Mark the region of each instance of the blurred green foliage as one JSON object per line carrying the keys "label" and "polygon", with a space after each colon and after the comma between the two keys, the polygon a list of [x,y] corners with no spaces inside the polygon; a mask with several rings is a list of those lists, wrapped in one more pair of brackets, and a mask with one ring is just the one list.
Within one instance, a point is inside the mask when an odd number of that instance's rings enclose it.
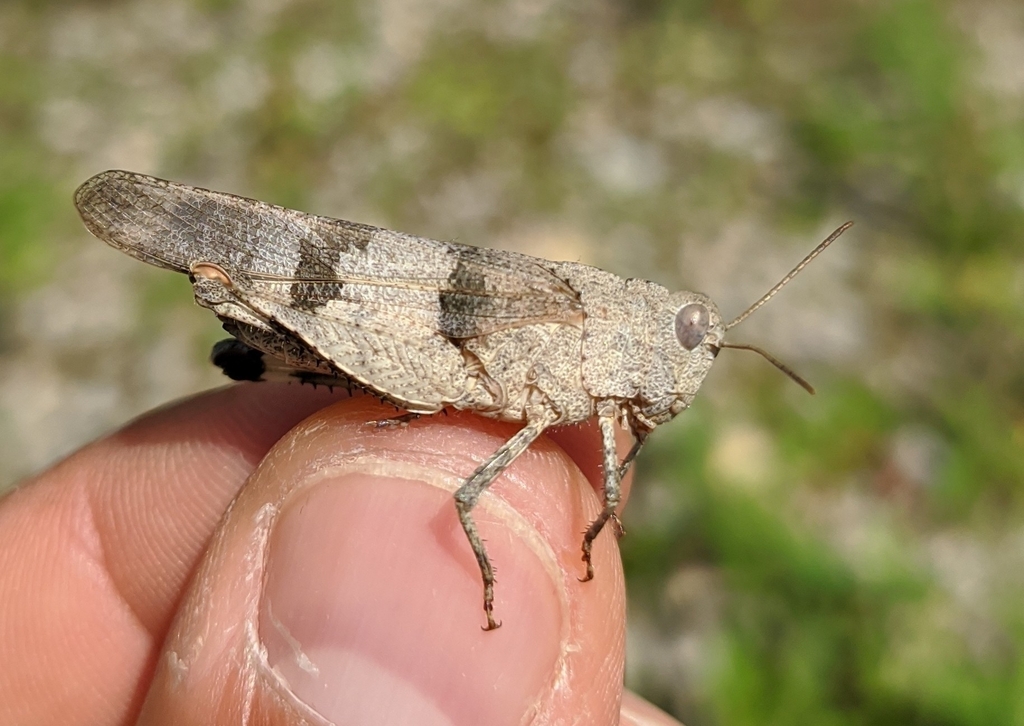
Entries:
{"label": "blurred green foliage", "polygon": [[[1024,722],[1024,551],[1024,257],[1024,83],[999,76],[999,43],[1024,53],[1024,18],[1015,3],[926,0],[678,0],[593,3],[443,3],[425,9],[399,4],[291,0],[275,11],[239,0],[147,4],[134,1],[33,3],[23,0],[0,11],[0,322],[79,245],[94,244],[76,227],[69,193],[99,166],[140,159],[144,171],[206,184],[340,217],[351,209],[410,232],[487,244],[531,225],[573,229],[596,244],[589,260],[618,260],[675,287],[698,285],[702,270],[680,269],[680,241],[714,235],[736,217],[764,224],[767,241],[809,236],[827,222],[852,215],[859,224],[840,244],[859,248],[845,284],[855,288],[864,323],[856,349],[824,352],[815,367],[818,398],[798,400],[785,380],[752,364],[741,375],[709,381],[717,390],[656,436],[642,460],[623,545],[635,619],[656,624],[657,638],[636,636],[630,684],[691,724],[1008,724]],[[146,276],[137,297],[146,312],[139,339],[150,341],[161,310],[188,302],[180,284]],[[698,643],[695,658],[673,659],[685,642]],[[745,473],[734,460],[767,466]]]}

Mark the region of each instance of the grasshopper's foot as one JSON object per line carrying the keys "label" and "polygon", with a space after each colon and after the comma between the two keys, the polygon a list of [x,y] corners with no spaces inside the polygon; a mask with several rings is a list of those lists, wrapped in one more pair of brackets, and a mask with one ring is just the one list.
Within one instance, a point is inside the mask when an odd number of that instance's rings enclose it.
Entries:
{"label": "grasshopper's foot", "polygon": [[493,592],[493,584],[494,580],[493,573],[493,568],[491,568],[489,582],[485,578],[484,589],[484,601],[483,605],[487,621],[487,625],[482,627],[485,632],[495,630],[501,627],[502,623],[494,619],[493,612],[494,607],[493,602],[494,597]]}
{"label": "grasshopper's foot", "polygon": [[366,422],[366,425],[378,429],[401,427],[405,426],[409,423],[419,418],[421,414],[415,413],[406,413],[401,415],[391,418]]}
{"label": "grasshopper's foot", "polygon": [[594,570],[591,557],[591,552],[593,540],[585,536],[582,547],[582,559],[585,564],[586,570],[585,576],[581,578],[576,578],[581,582],[587,582],[593,579],[594,575]]}
{"label": "grasshopper's foot", "polygon": [[486,632],[495,630],[501,627],[502,623],[501,621],[496,621],[491,610],[486,610],[487,625],[480,628]]}

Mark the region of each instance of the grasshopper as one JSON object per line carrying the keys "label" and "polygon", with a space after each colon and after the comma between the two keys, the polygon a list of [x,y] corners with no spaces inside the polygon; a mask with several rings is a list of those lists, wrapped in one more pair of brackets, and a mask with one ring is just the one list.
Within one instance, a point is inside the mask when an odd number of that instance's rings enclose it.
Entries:
{"label": "grasshopper", "polygon": [[[813,394],[813,387],[771,355],[755,346],[725,343],[724,334],[762,306],[853,223],[841,225],[763,297],[727,324],[714,303],[702,293],[669,290],[651,281],[622,278],[592,266],[427,239],[362,224],[313,215],[257,201],[122,171],[107,171],[87,180],[76,192],[75,203],[90,233],[143,262],[189,275],[197,304],[213,311],[233,338],[214,347],[213,359],[231,378],[254,381],[285,374],[307,381],[359,385],[414,416],[435,413],[449,407],[524,425],[467,478],[454,495],[456,511],[481,571],[486,631],[500,627],[493,614],[495,572],[471,513],[490,484],[547,429],[597,418],[603,445],[603,509],[583,534],[584,582],[593,578],[592,543],[610,520],[617,529],[620,482],[651,431],[688,408],[722,348],[754,350]],[[615,425],[630,430],[635,443],[621,462],[616,456]]]}

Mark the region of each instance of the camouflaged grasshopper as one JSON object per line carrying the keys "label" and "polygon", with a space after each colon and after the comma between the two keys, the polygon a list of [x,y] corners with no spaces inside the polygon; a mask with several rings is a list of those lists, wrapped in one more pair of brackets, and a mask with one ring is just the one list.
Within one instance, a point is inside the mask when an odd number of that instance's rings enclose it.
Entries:
{"label": "camouflaged grasshopper", "polygon": [[[483,578],[486,631],[500,627],[493,614],[494,571],[470,512],[485,490],[546,429],[597,417],[603,441],[604,505],[582,539],[585,580],[592,579],[591,545],[609,520],[615,522],[622,478],[651,431],[688,408],[721,348],[754,349],[813,394],[811,386],[767,353],[753,346],[725,344],[723,335],[762,305],[853,223],[842,225],[753,306],[727,325],[709,297],[695,292],[672,292],[650,281],[622,278],[590,266],[420,238],[375,227],[308,214],[252,200],[121,171],[107,171],[88,180],[76,191],[75,203],[89,231],[112,246],[149,264],[189,274],[197,303],[214,311],[234,339],[216,345],[212,358],[232,379],[261,380],[280,373],[308,381],[359,385],[416,416],[451,407],[525,425],[467,478],[454,496],[458,514]],[[616,422],[632,431],[635,443],[621,463],[617,459],[614,431]]]}

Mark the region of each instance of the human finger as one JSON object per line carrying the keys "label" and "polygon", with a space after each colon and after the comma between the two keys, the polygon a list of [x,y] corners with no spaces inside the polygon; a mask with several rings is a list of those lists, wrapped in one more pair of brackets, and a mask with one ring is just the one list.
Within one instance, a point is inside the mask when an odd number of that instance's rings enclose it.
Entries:
{"label": "human finger", "polygon": [[0,648],[5,665],[0,670],[0,723],[116,724],[135,719],[162,643],[183,591],[229,502],[273,443],[300,420],[339,397],[322,389],[268,384],[234,386],[199,395],[148,414],[75,453],[57,465],[27,481],[0,500]]}
{"label": "human finger", "polygon": [[144,723],[311,723],[520,724],[529,713],[540,723],[618,723],[622,681],[624,626],[624,585],[614,536],[603,534],[594,545],[595,580],[581,583],[580,535],[599,510],[599,499],[572,459],[550,440],[538,440],[500,477],[472,511],[498,573],[495,608],[503,627],[484,633],[480,574],[456,515],[451,495],[467,475],[515,432],[515,427],[464,414],[423,418],[404,427],[374,429],[365,422],[395,414],[366,396],[319,412],[287,435],[266,457],[232,505],[184,599],[162,655],[143,712]]}

